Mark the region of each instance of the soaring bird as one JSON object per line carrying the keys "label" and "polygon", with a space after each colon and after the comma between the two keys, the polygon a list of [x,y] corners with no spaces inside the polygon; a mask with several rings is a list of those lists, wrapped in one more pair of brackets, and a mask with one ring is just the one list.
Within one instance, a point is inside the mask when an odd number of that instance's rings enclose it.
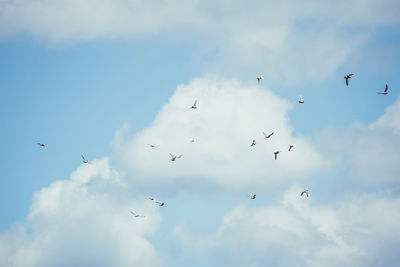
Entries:
{"label": "soaring bird", "polygon": [[193,109],[197,109],[197,101],[196,99],[194,103],[190,108]]}
{"label": "soaring bird", "polygon": [[277,156],[280,152],[281,151],[276,151],[274,152],[275,160],[277,160]]}
{"label": "soaring bird", "polygon": [[157,200],[153,197],[149,197],[150,200],[154,202]]}
{"label": "soaring bird", "polygon": [[164,202],[156,201],[154,202],[156,203],[160,206],[164,206],[166,204]]}
{"label": "soaring bird", "polygon": [[171,159],[169,160],[174,161],[177,159],[181,158],[182,156],[183,155],[179,154],[174,155],[170,153],[169,153],[171,157]]}
{"label": "soaring bird", "polygon": [[157,146],[155,144],[151,143],[150,144],[146,144],[150,147],[155,148]]}
{"label": "soaring bird", "polygon": [[197,140],[194,138],[190,138],[189,141],[191,142],[195,142]]}
{"label": "soaring bird", "polygon": [[388,94],[388,85],[386,84],[384,92],[377,92],[377,94],[381,94],[386,95]]}
{"label": "soaring bird", "polygon": [[301,196],[304,194],[306,194],[307,197],[309,197],[309,190],[304,190],[306,191],[302,191],[300,195]]}
{"label": "soaring bird", "polygon": [[82,155],[81,154],[82,160],[82,162],[86,164],[87,163],[89,163],[89,161]]}
{"label": "soaring bird", "polygon": [[300,101],[299,99],[298,103],[303,104],[304,102],[303,98],[300,94]]}
{"label": "soaring bird", "polygon": [[140,217],[144,217],[146,216],[140,215],[132,211],[129,212],[136,218]]}
{"label": "soaring bird", "polygon": [[263,133],[265,137],[265,138],[269,138],[275,133],[273,132],[267,135],[264,131]]}
{"label": "soaring bird", "polygon": [[295,149],[295,146],[291,144],[290,146],[289,144],[289,148],[288,151],[291,151],[291,149]]}
{"label": "soaring bird", "polygon": [[256,145],[256,140],[252,140],[252,142],[250,146],[251,147]]}
{"label": "soaring bird", "polygon": [[39,146],[43,147],[47,146],[45,144],[41,143],[37,143]]}
{"label": "soaring bird", "polygon": [[248,196],[252,199],[255,199],[256,198],[256,194],[255,194]]}
{"label": "soaring bird", "polygon": [[256,78],[258,82],[258,85],[260,85],[260,81],[265,78],[261,75],[260,76]]}
{"label": "soaring bird", "polygon": [[347,74],[349,75],[344,76],[344,78],[346,81],[346,85],[347,87],[349,83],[349,79],[350,79],[353,74],[354,76],[353,72],[352,74]]}

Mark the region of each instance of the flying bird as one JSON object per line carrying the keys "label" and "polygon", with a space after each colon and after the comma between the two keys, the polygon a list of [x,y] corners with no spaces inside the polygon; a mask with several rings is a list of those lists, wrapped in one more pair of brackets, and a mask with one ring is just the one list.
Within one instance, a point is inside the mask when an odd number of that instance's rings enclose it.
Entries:
{"label": "flying bird", "polygon": [[267,135],[264,131],[263,133],[266,139],[267,138],[268,139],[269,138],[275,133],[273,132]]}
{"label": "flying bird", "polygon": [[150,147],[155,148],[157,146],[155,144],[151,143],[150,144],[146,144]]}
{"label": "flying bird", "polygon": [[304,102],[303,98],[300,94],[300,101],[299,99],[298,103],[303,104]]}
{"label": "flying bird", "polygon": [[265,78],[261,75],[260,76],[256,78],[258,82],[258,85],[260,85],[260,81]]}
{"label": "flying bird", "polygon": [[291,151],[291,149],[295,149],[295,146],[291,144],[290,146],[289,144],[289,148],[288,151]]}
{"label": "flying bird", "polygon": [[157,200],[153,197],[149,197],[150,200],[154,202]]}
{"label": "flying bird", "polygon": [[277,156],[280,152],[281,151],[276,151],[274,152],[275,160],[277,160]]}
{"label": "flying bird", "polygon": [[89,163],[89,161],[82,155],[81,154],[82,160],[82,162],[86,164],[87,163]]}
{"label": "flying bird", "polygon": [[381,94],[386,95],[388,94],[388,85],[386,84],[384,92],[377,92],[377,94]]}
{"label": "flying bird", "polygon": [[252,194],[254,195],[247,196],[250,197],[251,199],[255,199],[256,198],[256,194]]}
{"label": "flying bird", "polygon": [[190,108],[193,109],[197,109],[197,101],[196,99],[194,103]]}
{"label": "flying bird", "polygon": [[256,140],[253,140],[250,146],[251,147],[256,145]]}
{"label": "flying bird", "polygon": [[156,201],[154,202],[156,203],[160,206],[164,206],[166,204],[164,202]]}
{"label": "flying bird", "polygon": [[182,156],[183,155],[179,154],[174,155],[170,153],[169,154],[171,157],[171,159],[169,160],[174,161],[177,159],[181,158]]}
{"label": "flying bird", "polygon": [[301,197],[304,193],[308,198],[309,196],[309,190],[304,190],[306,191],[302,191],[300,195]]}
{"label": "flying bird", "polygon": [[146,216],[140,215],[132,211],[129,212],[136,218],[140,217],[144,217]]}
{"label": "flying bird", "polygon": [[344,76],[344,78],[346,81],[346,85],[347,87],[349,83],[349,79],[350,79],[353,74],[354,76],[353,72],[352,74],[347,74],[349,75]]}
{"label": "flying bird", "polygon": [[37,143],[39,146],[43,147],[47,146],[45,144],[41,143]]}
{"label": "flying bird", "polygon": [[189,141],[191,142],[195,142],[197,140],[194,138],[190,138]]}

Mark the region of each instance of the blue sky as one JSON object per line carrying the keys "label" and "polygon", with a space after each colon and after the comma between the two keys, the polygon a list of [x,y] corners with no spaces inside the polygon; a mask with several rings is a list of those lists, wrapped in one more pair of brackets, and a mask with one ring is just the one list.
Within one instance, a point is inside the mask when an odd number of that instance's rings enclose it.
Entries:
{"label": "blue sky", "polygon": [[[53,2],[41,0],[34,3],[29,1],[0,2],[0,78],[1,162],[0,266],[128,266],[141,264],[147,266],[244,266],[263,266],[270,264],[281,266],[334,266],[345,263],[354,266],[390,265],[397,261],[398,228],[400,202],[398,180],[400,138],[400,80],[398,76],[400,54],[399,5],[394,1],[384,1],[378,6],[374,1],[312,2],[301,8],[294,0],[281,3],[256,1],[254,10],[243,1],[224,2],[196,1],[165,3],[161,1],[105,1],[101,3],[58,0]],[[150,195],[168,203],[160,208],[149,200]],[[168,153],[183,153],[183,158],[171,163]],[[305,200],[297,196],[303,189],[310,189],[311,197]],[[147,217],[134,219],[128,212],[133,209]],[[263,139],[262,131],[277,133],[269,140]],[[355,73],[346,88],[343,75]],[[375,94],[383,89],[389,84],[389,94],[385,96]],[[365,241],[368,237],[378,239],[381,247]],[[277,161],[272,160],[275,149],[282,151]],[[197,110],[189,110],[195,99],[199,101]],[[91,164],[82,164],[80,154],[88,158]],[[258,87],[256,77],[261,74],[265,77]],[[290,143],[297,145],[294,151],[286,152]],[[303,106],[297,103],[300,94],[305,98]],[[247,197],[255,191],[258,195],[254,201]],[[248,147],[253,139],[258,140],[255,147]],[[37,142],[46,143],[46,148],[36,146]],[[146,143],[156,143],[156,148],[147,147]],[[315,252],[313,243],[321,248]],[[252,252],[243,254],[248,247]]]}

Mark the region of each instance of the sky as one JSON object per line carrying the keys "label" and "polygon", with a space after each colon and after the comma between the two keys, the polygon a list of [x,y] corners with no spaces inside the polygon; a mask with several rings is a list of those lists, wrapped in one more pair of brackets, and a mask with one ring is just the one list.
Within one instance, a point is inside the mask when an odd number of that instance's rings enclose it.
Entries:
{"label": "sky", "polygon": [[[400,219],[400,80],[398,73],[400,66],[400,4],[393,0],[307,1],[221,1],[55,0],[0,0],[0,121],[2,125],[0,151],[0,266],[322,266],[394,266],[399,261]],[[354,72],[347,87],[343,77]],[[183,155],[171,162],[169,153]],[[390,87],[387,95],[380,95],[386,84]],[[148,197],[166,203],[160,207]],[[311,196],[299,196],[307,188]],[[275,133],[267,140],[262,133]],[[146,216],[136,218],[129,211]],[[297,103],[302,94],[305,104]],[[288,151],[289,144],[295,144],[295,149]],[[259,86],[256,78],[264,76]],[[274,151],[281,151],[275,161]],[[83,164],[81,155],[90,161]],[[197,109],[191,108],[196,99]]]}

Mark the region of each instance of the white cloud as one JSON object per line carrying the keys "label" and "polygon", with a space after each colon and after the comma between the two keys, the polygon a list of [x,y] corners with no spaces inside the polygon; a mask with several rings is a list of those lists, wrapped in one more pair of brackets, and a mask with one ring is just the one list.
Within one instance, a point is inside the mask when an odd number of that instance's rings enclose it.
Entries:
{"label": "white cloud", "polygon": [[[100,159],[81,167],[71,175],[70,179],[62,181],[57,181],[35,194],[29,213],[25,222],[18,224],[0,234],[0,266],[100,266],[130,266],[134,265],[157,266],[163,266],[147,237],[153,235],[160,223],[161,219],[154,205],[143,196],[132,196],[132,189],[129,190],[121,183],[122,179],[118,173],[110,168],[107,159]],[[132,208],[139,213],[145,214],[146,218],[134,219],[129,212]]]}
{"label": "white cloud", "polygon": [[391,266],[400,259],[396,249],[399,244],[399,217],[400,198],[388,195],[356,195],[333,204],[320,205],[313,203],[312,194],[310,198],[299,198],[300,188],[292,188],[284,194],[283,201],[255,208],[245,205],[236,206],[224,216],[221,224],[215,232],[207,233],[192,233],[187,227],[181,226],[176,227],[173,235],[182,246],[185,253],[191,253],[192,257],[211,258],[216,266],[316,266]]}
{"label": "white cloud", "polygon": [[[237,188],[263,186],[267,187],[301,179],[324,168],[329,164],[329,160],[322,158],[313,145],[300,138],[294,137],[287,113],[294,105],[275,95],[270,91],[259,86],[245,86],[234,80],[220,80],[210,77],[196,79],[187,85],[181,85],[156,117],[153,123],[126,141],[119,135],[113,146],[115,150],[111,158],[133,177],[140,177],[134,183],[145,184],[169,185],[175,183],[197,184],[202,183],[222,186],[226,188]],[[174,162],[170,161],[169,153],[181,153],[184,157]],[[263,131],[269,133],[274,131],[274,135],[269,139],[264,138]],[[198,110],[188,109],[197,98]],[[296,149],[288,152],[289,144],[296,144]],[[278,150],[282,151],[275,161],[273,152]],[[146,143],[155,143],[159,148],[149,148]],[[258,142],[256,146],[250,147],[253,138]],[[188,142],[191,137],[197,138],[195,143]]]}

